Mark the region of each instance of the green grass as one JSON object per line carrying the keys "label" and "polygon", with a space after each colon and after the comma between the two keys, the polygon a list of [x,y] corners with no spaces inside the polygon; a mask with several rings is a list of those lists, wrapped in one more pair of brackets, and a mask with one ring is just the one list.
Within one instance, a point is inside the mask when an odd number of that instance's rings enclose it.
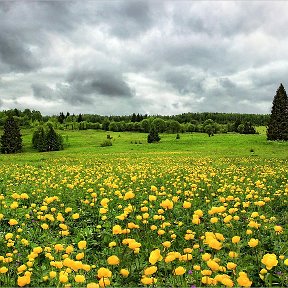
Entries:
{"label": "green grass", "polygon": [[[188,133],[180,134],[180,139],[176,140],[176,134],[161,134],[161,143],[147,144],[147,133],[125,132],[110,132],[90,130],[80,131],[58,131],[63,135],[65,147],[64,151],[40,153],[31,148],[32,130],[22,130],[24,149],[24,153],[13,155],[0,155],[0,161],[9,161],[13,160],[22,162],[29,161],[34,161],[64,157],[75,158],[82,157],[86,158],[100,157],[100,155],[108,156],[112,157],[126,154],[132,157],[137,157],[165,153],[172,154],[176,153],[193,157],[213,157],[211,158],[244,157],[277,158],[288,159],[288,143],[267,141],[264,132],[256,135],[243,135],[231,133],[225,134],[217,134],[212,137],[202,133]],[[112,138],[113,146],[109,147],[100,147],[100,145],[106,138],[108,133]]]}

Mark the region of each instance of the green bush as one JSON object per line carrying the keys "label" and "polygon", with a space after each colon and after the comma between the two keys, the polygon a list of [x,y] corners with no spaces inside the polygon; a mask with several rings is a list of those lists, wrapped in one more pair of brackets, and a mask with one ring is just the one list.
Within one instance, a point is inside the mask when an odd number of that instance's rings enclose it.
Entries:
{"label": "green bush", "polygon": [[105,140],[100,144],[101,147],[105,147],[112,146],[112,141],[109,139]]}

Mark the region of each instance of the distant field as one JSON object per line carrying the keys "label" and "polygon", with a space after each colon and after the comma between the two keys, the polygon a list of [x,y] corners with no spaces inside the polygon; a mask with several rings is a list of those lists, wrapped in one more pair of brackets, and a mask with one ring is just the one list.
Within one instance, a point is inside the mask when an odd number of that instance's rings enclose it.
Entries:
{"label": "distant field", "polygon": [[[22,130],[25,154],[9,156],[5,155],[0,155],[2,161],[13,159],[20,161],[24,161],[35,160],[41,158],[56,158],[64,156],[75,157],[93,157],[94,153],[98,158],[102,154],[126,153],[140,157],[149,153],[175,152],[193,157],[211,157],[215,158],[228,157],[246,157],[275,158],[288,159],[288,143],[282,142],[272,142],[266,140],[265,127],[259,127],[260,134],[254,135],[243,135],[231,133],[225,134],[217,134],[211,137],[203,133],[188,133],[180,134],[180,139],[176,140],[176,134],[160,134],[161,140],[159,144],[147,144],[147,133],[121,132],[110,132],[90,130],[78,131],[58,131],[64,137],[65,150],[57,152],[43,153],[39,153],[32,149],[31,145],[32,135],[32,130]],[[106,138],[108,134],[112,137],[113,147],[100,147],[100,145]]]}
{"label": "distant field", "polygon": [[[209,138],[207,134],[191,133],[180,134],[180,139],[176,140],[176,134],[161,134],[161,141],[157,144],[147,144],[147,133],[118,133],[98,131],[59,131],[64,137],[65,151],[38,153],[31,148],[32,130],[23,130],[24,153],[13,155],[0,155],[0,287],[26,286],[33,287],[62,287],[66,285],[74,287],[135,287],[139,286],[178,287],[206,286],[237,287],[284,287],[288,282],[288,235],[287,231],[288,179],[288,142],[267,142],[264,129],[259,135],[219,134]],[[113,147],[99,147],[106,138],[108,133],[113,139]]]}

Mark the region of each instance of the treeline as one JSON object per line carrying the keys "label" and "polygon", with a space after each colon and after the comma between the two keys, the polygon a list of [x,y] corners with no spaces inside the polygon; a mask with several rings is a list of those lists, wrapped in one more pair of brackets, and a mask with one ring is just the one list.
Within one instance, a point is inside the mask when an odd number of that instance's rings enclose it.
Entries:
{"label": "treeline", "polygon": [[266,126],[269,120],[269,115],[253,114],[219,113],[185,113],[177,115],[166,116],[158,115],[144,115],[133,113],[132,115],[118,116],[105,116],[93,114],[83,114],[75,115],[68,112],[65,115],[62,111],[59,115],[47,116],[43,116],[40,111],[26,109],[22,111],[18,109],[13,109],[0,112],[0,126],[4,125],[6,119],[11,115],[16,120],[19,126],[29,128],[37,127],[41,124],[49,122],[57,129],[68,130],[74,130],[101,129],[107,131],[121,132],[126,131],[133,131],[149,133],[152,126],[156,128],[159,133],[170,132],[168,133],[191,132],[204,132],[210,135],[217,133],[237,132],[247,134],[255,133],[255,128],[253,131],[253,126]]}

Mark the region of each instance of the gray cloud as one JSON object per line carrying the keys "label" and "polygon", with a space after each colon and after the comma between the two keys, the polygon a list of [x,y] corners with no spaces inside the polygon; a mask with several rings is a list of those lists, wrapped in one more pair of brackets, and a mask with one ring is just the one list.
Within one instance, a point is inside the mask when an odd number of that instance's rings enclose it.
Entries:
{"label": "gray cloud", "polygon": [[[83,113],[96,111],[100,114],[126,114],[132,112],[159,114],[171,114],[202,111],[269,113],[272,99],[280,82],[286,84],[288,49],[288,36],[286,35],[288,3],[284,2],[262,1],[249,2],[243,1],[127,1],[0,1],[0,88],[3,109],[13,108],[15,99],[24,108],[42,109],[50,114],[63,107]],[[97,108],[90,104],[97,103]]]}

